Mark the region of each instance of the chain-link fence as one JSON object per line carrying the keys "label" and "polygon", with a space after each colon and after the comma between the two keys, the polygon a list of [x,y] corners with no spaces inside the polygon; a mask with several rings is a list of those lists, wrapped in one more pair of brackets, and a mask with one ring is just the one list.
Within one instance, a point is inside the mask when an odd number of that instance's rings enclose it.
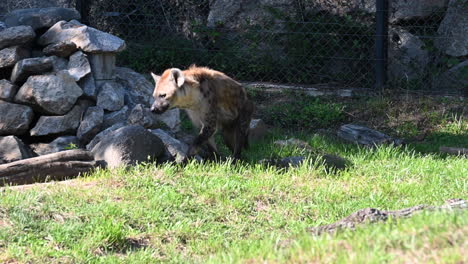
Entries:
{"label": "chain-link fence", "polygon": [[191,64],[207,66],[223,71],[239,80],[246,81],[302,84],[334,88],[345,87],[379,89],[381,84],[390,89],[419,90],[429,94],[433,92],[466,94],[468,85],[468,34],[467,30],[468,0],[433,0],[429,1],[385,0],[139,0],[48,0],[70,2],[81,12],[84,22],[101,30],[117,35],[126,40],[128,47],[119,57],[119,63],[141,72],[153,71],[159,73],[169,67],[185,68]]}

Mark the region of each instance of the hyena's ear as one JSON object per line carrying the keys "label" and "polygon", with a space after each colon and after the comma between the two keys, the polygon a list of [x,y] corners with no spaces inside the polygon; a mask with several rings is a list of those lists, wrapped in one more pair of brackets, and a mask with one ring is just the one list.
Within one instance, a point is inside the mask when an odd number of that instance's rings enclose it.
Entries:
{"label": "hyena's ear", "polygon": [[151,72],[151,75],[155,82],[156,85],[161,77]]}
{"label": "hyena's ear", "polygon": [[171,71],[174,80],[175,80],[178,87],[182,87],[185,81],[185,77],[183,73],[180,69],[174,68]]}

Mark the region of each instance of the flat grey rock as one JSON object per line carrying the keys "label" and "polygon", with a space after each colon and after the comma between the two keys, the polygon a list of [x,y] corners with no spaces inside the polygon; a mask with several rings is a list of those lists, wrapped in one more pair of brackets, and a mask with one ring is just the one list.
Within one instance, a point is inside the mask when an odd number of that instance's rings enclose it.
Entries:
{"label": "flat grey rock", "polygon": [[0,100],[8,101],[12,101],[15,95],[18,90],[18,86],[15,85],[10,82],[10,81],[3,79],[4,80],[0,80]]}
{"label": "flat grey rock", "polygon": [[82,78],[91,73],[91,67],[86,55],[82,51],[78,51],[76,52],[70,56],[68,66],[68,71],[71,76],[76,80],[74,81],[78,81]]}
{"label": "flat grey rock", "polygon": [[53,70],[53,59],[49,57],[42,57],[40,58],[29,58],[18,61],[13,68],[10,80],[14,83],[18,85],[22,84],[26,81],[29,76],[34,75],[39,75],[43,73],[48,72]]}
{"label": "flat grey rock", "polygon": [[122,109],[113,112],[107,113],[104,116],[104,120],[102,125],[102,129],[105,129],[114,125],[114,124],[121,123],[126,123],[130,112],[128,106],[125,105]]}
{"label": "flat grey rock", "polygon": [[10,27],[0,31],[0,49],[13,46],[22,45],[26,44],[30,42],[34,39],[36,35],[33,29],[29,26],[18,26],[14,27]]}
{"label": "flat grey rock", "polygon": [[30,130],[30,136],[39,136],[62,135],[75,135],[78,128],[80,124],[80,120],[83,112],[83,108],[79,106],[75,106],[70,112],[63,116],[41,116],[35,126],[35,127]]}
{"label": "flat grey rock", "polygon": [[6,136],[4,137],[0,137],[0,164],[7,163],[15,161],[30,158],[34,156],[30,148],[19,139],[15,136]]}
{"label": "flat grey rock", "polygon": [[73,42],[81,50],[88,53],[116,53],[124,50],[126,46],[125,41],[117,37],[80,23],[75,20],[69,22],[63,21],[58,22],[39,38],[38,43],[44,46],[56,43],[65,42]]}
{"label": "flat grey rock", "polygon": [[33,119],[34,115],[32,108],[28,106],[11,103],[0,100],[0,136],[5,135],[21,135],[26,134],[28,130],[31,123]]}
{"label": "flat grey rock", "polygon": [[92,140],[95,135],[101,130],[101,126],[103,122],[104,112],[102,108],[98,106],[94,106],[87,109],[78,129],[77,136],[82,143],[85,144]]}
{"label": "flat grey rock", "polygon": [[43,51],[44,54],[50,56],[54,55],[55,56],[66,58],[77,51],[77,47],[75,43],[69,41],[67,42],[62,42],[51,44],[44,48]]}
{"label": "flat grey rock", "polygon": [[61,71],[59,72],[47,75],[38,75],[29,77],[25,84],[20,89],[15,97],[15,101],[22,103],[29,104],[35,108],[35,110],[46,114],[62,115],[66,113],[72,108],[76,101],[83,93],[82,89],[77,85],[73,78],[69,75],[67,71]]}
{"label": "flat grey rock", "polygon": [[121,109],[124,105],[124,92],[123,88],[120,84],[113,81],[107,81],[100,87],[99,92],[97,96],[97,105],[108,111],[116,111]]}
{"label": "flat grey rock", "polygon": [[31,53],[30,50],[23,47],[18,46],[15,46],[6,48],[0,50],[0,69],[4,68],[13,67],[18,61],[23,59],[29,57]]}
{"label": "flat grey rock", "polygon": [[39,29],[48,28],[52,26],[56,23],[62,20],[66,20],[67,21],[75,19],[81,19],[80,13],[76,10],[71,8],[50,7],[48,8],[38,8],[18,9],[13,11],[9,13],[5,16],[5,23],[10,27],[22,25],[30,26],[35,30]]}

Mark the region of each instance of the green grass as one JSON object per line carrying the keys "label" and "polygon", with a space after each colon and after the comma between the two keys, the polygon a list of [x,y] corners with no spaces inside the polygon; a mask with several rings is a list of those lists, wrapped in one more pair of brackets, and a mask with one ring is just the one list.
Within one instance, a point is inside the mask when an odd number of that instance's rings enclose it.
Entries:
{"label": "green grass", "polygon": [[[424,212],[407,219],[392,219],[386,222],[360,226],[354,231],[341,231],[334,235],[313,236],[307,230],[311,227],[332,223],[360,209],[370,207],[386,210],[394,210],[421,204],[440,205],[445,199],[456,198],[468,199],[468,159],[436,153],[439,146],[468,146],[468,123],[464,115],[439,114],[429,109],[424,114],[422,121],[432,116],[429,132],[423,141],[410,141],[406,147],[382,146],[370,149],[343,142],[323,132],[317,134],[298,127],[276,127],[263,141],[252,144],[250,149],[244,154],[245,162],[235,164],[229,161],[204,164],[193,162],[185,166],[145,164],[126,169],[102,170],[69,182],[0,189],[0,263],[265,263],[467,263],[468,211]],[[317,162],[306,162],[297,168],[281,169],[260,165],[258,161],[265,158],[307,155],[303,150],[275,147],[274,140],[294,137],[307,141],[317,153],[337,154],[349,160],[353,165],[342,171],[330,171]],[[399,130],[411,139],[411,126],[392,121],[406,118],[390,107],[386,120],[378,122],[388,124],[387,129]],[[359,103],[325,103],[325,108],[339,105],[340,113],[355,113],[351,107]],[[381,108],[393,104],[389,101],[374,101],[365,106]],[[317,106],[320,101],[312,101],[311,112],[321,114],[328,112]],[[293,114],[291,122],[303,122],[299,114]],[[408,117],[406,121],[420,129],[421,125]],[[341,118],[331,119],[334,126],[339,124]],[[269,107],[263,114],[272,114]]]}
{"label": "green grass", "polygon": [[145,164],[126,170],[100,171],[67,184],[40,185],[25,189],[5,188],[0,194],[0,262],[16,261],[22,263],[151,263],[155,261],[209,263],[278,261],[283,262],[304,262],[377,263],[427,259],[434,262],[455,263],[467,260],[465,255],[468,218],[467,212],[425,213],[410,219],[393,221],[361,227],[355,232],[341,232],[334,236],[325,235],[316,238],[306,232],[307,228],[333,222],[361,208],[398,209],[423,203],[436,205],[450,198],[467,198],[468,160],[460,157],[443,157],[432,154],[420,154],[409,148],[380,147],[370,150],[342,143],[320,135],[303,136],[314,148],[348,158],[355,165],[344,171],[328,173],[321,165],[307,163],[298,168],[285,170],[264,167],[255,163],[255,157],[284,156],[301,153],[293,149],[276,149],[270,142],[285,135],[277,133],[252,146],[247,156],[252,157],[251,161],[243,164],[221,163],[201,164],[194,162],[183,168],[178,166]]}

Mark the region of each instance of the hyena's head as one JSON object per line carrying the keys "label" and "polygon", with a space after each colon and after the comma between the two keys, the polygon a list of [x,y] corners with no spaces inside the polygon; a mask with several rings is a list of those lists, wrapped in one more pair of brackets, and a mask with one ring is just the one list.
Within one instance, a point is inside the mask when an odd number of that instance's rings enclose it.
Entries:
{"label": "hyena's head", "polygon": [[155,100],[150,110],[158,114],[165,112],[168,109],[172,107],[176,107],[177,97],[179,96],[185,82],[185,78],[181,70],[176,68],[168,69],[160,76],[151,73],[151,74],[155,82],[155,88],[153,94]]}

